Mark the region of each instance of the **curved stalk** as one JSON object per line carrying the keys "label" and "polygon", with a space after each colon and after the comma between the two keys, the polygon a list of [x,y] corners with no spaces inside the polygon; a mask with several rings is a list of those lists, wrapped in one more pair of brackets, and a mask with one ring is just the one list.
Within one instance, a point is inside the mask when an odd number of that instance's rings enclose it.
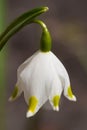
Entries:
{"label": "curved stalk", "polygon": [[26,25],[30,23],[34,18],[43,13],[47,11],[48,9],[48,7],[39,7],[41,8],[37,8],[27,12],[23,14],[13,21],[6,29],[1,35],[0,38],[0,50],[2,50],[2,49],[11,36],[12,36]]}
{"label": "curved stalk", "polygon": [[50,42],[52,42],[50,33],[46,25],[43,21],[39,20],[32,20],[31,23],[35,23],[39,24],[42,28],[42,32],[40,44],[40,50],[43,52],[47,52],[51,50],[52,43]]}

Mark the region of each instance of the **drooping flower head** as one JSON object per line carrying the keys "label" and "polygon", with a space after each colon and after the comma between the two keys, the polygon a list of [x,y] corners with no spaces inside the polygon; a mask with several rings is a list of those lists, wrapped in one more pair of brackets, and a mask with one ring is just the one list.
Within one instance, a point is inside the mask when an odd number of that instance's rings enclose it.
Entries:
{"label": "drooping flower head", "polygon": [[33,21],[38,23],[43,27],[43,31],[41,39],[41,45],[40,50],[39,50],[29,58],[21,65],[19,67],[17,73],[17,82],[14,90],[12,95],[9,99],[9,100],[13,100],[20,96],[21,93],[24,92],[24,96],[25,100],[28,105],[28,110],[26,116],[29,117],[33,116],[43,105],[48,99],[50,103],[53,109],[53,110],[57,111],[59,110],[59,106],[60,98],[63,91],[65,97],[72,101],[76,101],[76,97],[73,95],[70,84],[70,80],[67,72],[64,66],[61,62],[51,51],[51,39],[50,35],[46,26],[43,22],[39,21]]}

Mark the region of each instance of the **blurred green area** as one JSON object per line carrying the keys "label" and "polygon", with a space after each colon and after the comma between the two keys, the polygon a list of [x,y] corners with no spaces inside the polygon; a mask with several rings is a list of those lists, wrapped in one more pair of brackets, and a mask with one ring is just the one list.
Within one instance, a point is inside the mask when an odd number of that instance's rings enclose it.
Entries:
{"label": "blurred green area", "polygon": [[[6,99],[6,53],[7,49],[4,49],[4,51],[3,49],[1,53],[0,51],[0,130],[5,130],[6,122],[5,116],[5,112],[6,108],[5,110],[6,105],[5,107]],[[6,20],[5,15],[6,17],[5,13],[6,15],[6,1],[4,0],[0,0],[0,32],[1,34],[4,30],[5,29],[5,25],[6,21],[4,20]]]}

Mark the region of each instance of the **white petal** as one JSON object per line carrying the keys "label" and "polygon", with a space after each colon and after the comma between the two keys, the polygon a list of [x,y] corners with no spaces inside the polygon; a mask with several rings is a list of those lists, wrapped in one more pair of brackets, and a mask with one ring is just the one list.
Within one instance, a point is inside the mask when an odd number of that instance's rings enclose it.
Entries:
{"label": "white petal", "polygon": [[51,52],[53,62],[58,75],[59,75],[60,78],[63,86],[64,87],[70,86],[70,81],[67,71],[61,61],[52,53]]}
{"label": "white petal", "polygon": [[21,87],[16,85],[14,89],[10,98],[9,97],[9,101],[13,101],[19,97],[21,95],[22,91]]}
{"label": "white petal", "polygon": [[55,68],[55,67],[51,59],[50,58],[49,67],[49,72],[50,70],[48,77],[50,78],[47,80],[48,84],[47,86],[49,94],[48,92],[48,94],[50,102],[54,110],[58,111],[59,109],[59,102],[62,91],[63,90],[61,82],[59,76],[58,76],[56,71]]}
{"label": "white petal", "polygon": [[59,111],[59,106],[54,107],[53,105],[53,110],[55,111]]}
{"label": "white petal", "polygon": [[[23,86],[24,88],[23,83],[23,82],[21,78],[21,73],[30,62],[33,58],[33,57],[39,53],[39,51],[38,51],[29,58],[22,64],[20,65],[17,71],[17,82],[14,90],[12,95],[9,99],[9,101],[13,101],[14,100],[21,95],[21,94],[23,90]],[[16,93],[15,96],[14,98],[14,93]],[[18,90],[17,91],[17,89],[18,89]]]}
{"label": "white petal", "polygon": [[[29,94],[28,99],[26,99],[26,95],[25,93],[25,98],[28,102],[28,106],[27,117],[28,117],[32,116],[38,112],[38,111],[47,100],[47,96],[45,94],[43,88],[41,91],[40,87],[42,86],[39,87],[38,85],[38,89],[35,93],[35,89],[34,91],[32,90],[31,94],[30,92],[31,96]],[[33,100],[29,101],[31,100],[29,99],[33,97],[35,97],[36,100],[37,98],[37,102],[35,103],[35,107],[34,104],[35,101]],[[32,106],[32,104],[33,104],[33,105]]]}
{"label": "white petal", "polygon": [[18,78],[19,77],[21,72],[23,71],[26,66],[27,68],[27,64],[28,66],[29,64],[32,60],[39,52],[39,51],[36,52],[23,63],[20,65],[17,71]]}
{"label": "white petal", "polygon": [[50,97],[49,95],[50,104],[51,104],[53,108],[54,109],[52,110],[59,111],[59,105],[60,99],[62,92],[63,89],[60,81],[59,78],[54,75],[54,76],[52,84],[52,89],[50,91]]}
{"label": "white petal", "polygon": [[[64,88],[64,93],[65,97],[66,97],[70,100],[75,101],[76,99],[76,97],[72,94],[72,96],[69,96],[68,91],[69,88],[71,88],[70,85],[70,81],[69,76],[67,72],[67,71],[64,66],[58,58],[52,53],[51,53],[54,65],[56,69],[57,73],[59,76],[61,80],[63,88]],[[71,91],[70,89],[71,92],[69,93],[72,93],[72,89]]]}
{"label": "white petal", "polygon": [[29,110],[26,114],[27,119],[28,118],[34,116],[35,113],[33,113],[30,111]]}
{"label": "white petal", "polygon": [[65,97],[72,101],[76,101],[76,98],[72,92],[71,87],[70,85],[66,90],[65,96],[67,96]]}
{"label": "white petal", "polygon": [[[42,53],[40,53],[31,60],[33,61],[28,64],[30,65],[26,65],[28,66],[20,73],[22,82],[24,83],[21,83],[25,86],[23,87],[24,95],[24,96],[27,103],[29,106],[29,98],[33,96],[35,96],[38,100],[38,104],[34,112],[35,113],[32,113],[33,116],[47,100],[48,96],[47,98],[46,85],[45,87],[46,81],[46,77],[49,77],[49,75],[47,75],[48,70],[50,71],[48,64],[45,63],[46,62],[48,63],[49,61],[49,59]],[[31,113],[29,110],[28,113]],[[28,114],[28,115],[32,115],[30,114]]]}
{"label": "white petal", "polygon": [[60,76],[62,83],[63,86],[65,87],[70,86],[70,81],[67,71],[61,61],[51,52],[52,60],[53,62],[58,75]]}

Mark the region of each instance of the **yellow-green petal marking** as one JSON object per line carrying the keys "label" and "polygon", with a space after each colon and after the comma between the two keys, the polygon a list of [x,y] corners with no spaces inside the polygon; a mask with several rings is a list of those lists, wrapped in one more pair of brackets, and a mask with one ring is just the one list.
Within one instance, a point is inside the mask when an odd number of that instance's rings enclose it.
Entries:
{"label": "yellow-green petal marking", "polygon": [[54,106],[55,107],[59,106],[60,97],[61,96],[58,95],[54,96],[52,101]]}
{"label": "yellow-green petal marking", "polygon": [[29,102],[29,106],[28,111],[30,111],[34,113],[37,105],[38,104],[38,100],[35,96],[31,96],[33,97],[30,97]]}
{"label": "yellow-green petal marking", "polygon": [[15,87],[12,94],[11,99],[15,99],[18,93],[18,87],[16,85]]}
{"label": "yellow-green petal marking", "polygon": [[68,96],[71,98],[73,98],[73,94],[71,88],[72,87],[68,87]]}

